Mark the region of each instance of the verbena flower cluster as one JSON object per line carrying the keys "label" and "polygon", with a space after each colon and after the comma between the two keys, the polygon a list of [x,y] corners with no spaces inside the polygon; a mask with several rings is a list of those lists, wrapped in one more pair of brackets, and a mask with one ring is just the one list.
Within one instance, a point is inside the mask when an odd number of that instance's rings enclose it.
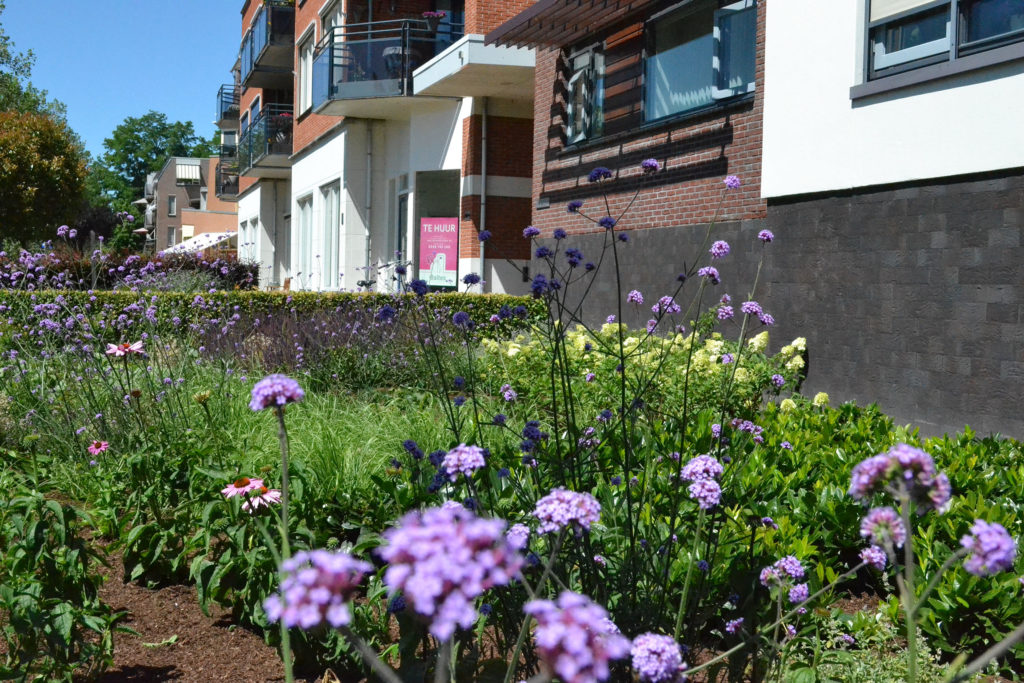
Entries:
{"label": "verbena flower cluster", "polygon": [[279,374],[272,374],[257,382],[252,391],[252,396],[249,406],[253,411],[259,411],[271,407],[283,406],[289,403],[303,401],[305,393],[295,380],[287,376]]}
{"label": "verbena flower cluster", "polygon": [[899,514],[892,507],[879,507],[873,509],[863,518],[860,529],[861,536],[870,540],[873,545],[885,547],[893,546],[902,547],[907,537],[907,530]]}
{"label": "verbena flower cluster", "polygon": [[459,474],[469,477],[477,470],[486,466],[483,448],[473,445],[468,446],[464,443],[455,447],[445,455],[442,465],[449,478],[453,482],[457,480]]}
{"label": "verbena flower cluster", "polygon": [[272,622],[281,621],[288,627],[312,628],[325,622],[335,627],[345,626],[352,620],[348,604],[365,575],[374,568],[368,563],[354,558],[346,553],[323,550],[300,551],[281,564],[282,580],[279,594],[271,595],[263,604],[268,620]]}
{"label": "verbena flower cluster", "polygon": [[1011,569],[1016,556],[1016,543],[1005,527],[997,523],[989,523],[979,519],[971,526],[970,533],[961,538],[961,546],[971,552],[964,563],[964,569],[970,573],[979,576],[986,576]]}
{"label": "verbena flower cluster", "polygon": [[919,449],[905,444],[897,444],[887,452],[866,459],[854,467],[849,492],[854,499],[862,500],[886,489],[896,496],[901,488],[906,490],[912,500],[921,507],[934,509],[940,512],[945,511],[951,498],[951,487],[947,475],[938,472],[931,456]]}
{"label": "verbena flower cluster", "polygon": [[457,627],[468,628],[476,621],[475,600],[485,591],[495,586],[505,585],[518,575],[524,560],[505,533],[506,524],[503,520],[480,518],[458,504],[409,513],[402,518],[398,525],[382,534],[386,544],[377,552],[389,565],[384,576],[384,582],[392,596],[400,591],[416,613],[429,621],[429,632],[442,641],[450,638]]}
{"label": "verbena flower cluster", "polygon": [[538,530],[542,533],[548,533],[561,530],[571,525],[575,525],[584,530],[589,530],[592,524],[598,521],[600,517],[601,507],[597,500],[591,494],[583,492],[574,492],[561,487],[554,489],[547,495],[538,500],[533,514],[541,523]]}
{"label": "verbena flower cluster", "polygon": [[563,591],[556,601],[534,600],[524,605],[524,611],[536,619],[535,640],[540,657],[564,683],[587,683],[606,680],[610,674],[609,662],[628,656],[630,652],[630,641],[612,628],[606,625],[607,611],[584,596],[570,591]]}
{"label": "verbena flower cluster", "polygon": [[679,680],[682,674],[687,668],[683,662],[681,650],[679,646],[671,636],[649,633],[639,635],[633,640],[631,651],[631,660],[632,668],[641,681],[649,683],[667,683]]}
{"label": "verbena flower cluster", "polygon": [[681,480],[692,482],[688,488],[689,495],[697,501],[700,508],[706,510],[719,504],[722,492],[720,484],[716,480],[724,471],[722,464],[712,456],[704,454],[691,459],[680,471]]}

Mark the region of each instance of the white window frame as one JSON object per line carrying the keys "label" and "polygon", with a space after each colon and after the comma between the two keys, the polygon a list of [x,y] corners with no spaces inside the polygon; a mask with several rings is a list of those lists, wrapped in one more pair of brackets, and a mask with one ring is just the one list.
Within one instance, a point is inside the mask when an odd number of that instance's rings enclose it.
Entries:
{"label": "white window frame", "polygon": [[313,70],[313,55],[315,44],[315,23],[306,32],[297,42],[299,71],[298,78],[298,114],[304,113],[312,108]]}
{"label": "white window frame", "polygon": [[[328,290],[338,289],[339,283],[339,264],[341,233],[341,193],[340,178],[320,186],[320,198],[322,207],[321,218],[321,275],[320,288]],[[332,192],[334,197],[332,206]]]}
{"label": "white window frame", "polygon": [[[603,110],[603,102],[597,102],[596,82],[599,76],[598,71],[603,69],[603,44],[593,44],[573,52],[568,60],[572,72],[567,84],[565,132],[567,144],[575,144],[600,136],[600,131],[594,131],[595,115]],[[576,93],[582,88],[582,99],[584,103],[581,120],[577,120],[575,107]],[[580,67],[575,66],[579,60],[586,60]]]}
{"label": "white window frame", "polygon": [[295,270],[300,284],[304,290],[309,288],[303,283],[311,283],[312,268],[313,238],[313,195],[309,193],[297,199],[298,228],[296,234],[297,247],[295,253],[298,259],[298,266]]}
{"label": "white window frame", "polygon": [[170,218],[177,215],[177,197],[173,194],[169,194],[167,200],[167,214]]}
{"label": "white window frame", "polygon": [[[714,12],[714,23],[712,31],[714,46],[712,61],[713,78],[712,83],[712,99],[721,100],[741,95],[755,92],[756,86],[756,81],[752,80],[745,84],[731,88],[727,87],[718,87],[723,84],[722,65],[722,52],[728,47],[724,44],[721,23],[722,18],[730,15],[734,16],[744,13],[752,13],[756,28],[757,15],[756,0],[740,0],[740,1],[720,8]],[[756,46],[752,46],[752,50],[756,50]]]}

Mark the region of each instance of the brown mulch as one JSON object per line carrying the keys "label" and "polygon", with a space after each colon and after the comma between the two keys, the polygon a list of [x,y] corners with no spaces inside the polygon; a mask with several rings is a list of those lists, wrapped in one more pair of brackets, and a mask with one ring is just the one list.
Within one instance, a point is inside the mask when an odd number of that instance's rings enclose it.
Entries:
{"label": "brown mulch", "polygon": [[[209,618],[200,611],[195,587],[175,585],[153,590],[122,581],[123,571],[120,555],[110,555],[106,581],[100,590],[100,597],[115,611],[126,611],[129,615],[121,624],[138,632],[139,636],[126,633],[116,633],[114,666],[96,680],[104,683],[125,682],[134,683],[224,681],[260,683],[284,680],[283,666],[276,650],[265,644],[259,635],[233,624],[229,613],[212,606]],[[321,679],[296,677],[297,682],[313,683]]]}

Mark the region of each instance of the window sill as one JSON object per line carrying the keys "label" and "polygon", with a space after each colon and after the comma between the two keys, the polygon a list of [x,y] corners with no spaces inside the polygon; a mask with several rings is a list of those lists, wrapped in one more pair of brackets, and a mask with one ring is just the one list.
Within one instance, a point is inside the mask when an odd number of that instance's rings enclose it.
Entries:
{"label": "window sill", "polygon": [[922,84],[940,80],[966,73],[1024,59],[1024,41],[982,52],[973,54],[956,59],[877,79],[850,88],[850,99],[855,102],[867,98]]}
{"label": "window sill", "polygon": [[710,119],[731,114],[736,110],[750,104],[753,100],[756,93],[748,93],[728,100],[720,104],[714,104],[703,108],[665,117],[642,124],[632,129],[568,145],[562,148],[559,155],[572,155],[633,138],[642,137],[702,119]]}

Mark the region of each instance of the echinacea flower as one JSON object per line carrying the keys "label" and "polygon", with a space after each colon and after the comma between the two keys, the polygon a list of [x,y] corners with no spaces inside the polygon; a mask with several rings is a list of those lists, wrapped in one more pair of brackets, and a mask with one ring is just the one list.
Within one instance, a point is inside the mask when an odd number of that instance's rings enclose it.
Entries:
{"label": "echinacea flower", "polygon": [[269,507],[271,503],[280,504],[282,495],[281,490],[269,489],[264,485],[253,491],[252,495],[248,495],[241,505],[241,509],[254,515],[260,507]]}
{"label": "echinacea flower", "polygon": [[226,498],[230,498],[241,495],[246,495],[253,491],[260,489],[264,486],[264,480],[255,478],[251,479],[247,477],[240,477],[226,487],[221,492]]}
{"label": "echinacea flower", "polygon": [[542,661],[565,683],[587,683],[607,680],[610,675],[609,661],[625,658],[630,653],[630,641],[605,623],[608,612],[585,596],[569,591],[563,591],[556,601],[536,600],[527,603],[523,610],[536,619],[535,641],[538,653]]}
{"label": "echinacea flower", "polygon": [[124,357],[133,354],[143,354],[143,342],[142,340],[133,343],[107,344],[106,355],[117,357]]}
{"label": "echinacea flower", "polygon": [[263,605],[269,622],[281,621],[285,626],[309,629],[326,622],[335,627],[347,626],[351,621],[349,603],[365,575],[374,568],[371,564],[357,559],[346,553],[323,550],[299,551],[281,564],[282,577],[280,592],[267,598]]}
{"label": "echinacea flower", "polygon": [[87,451],[92,455],[97,455],[109,449],[109,443],[105,441],[94,441],[87,447]]}

